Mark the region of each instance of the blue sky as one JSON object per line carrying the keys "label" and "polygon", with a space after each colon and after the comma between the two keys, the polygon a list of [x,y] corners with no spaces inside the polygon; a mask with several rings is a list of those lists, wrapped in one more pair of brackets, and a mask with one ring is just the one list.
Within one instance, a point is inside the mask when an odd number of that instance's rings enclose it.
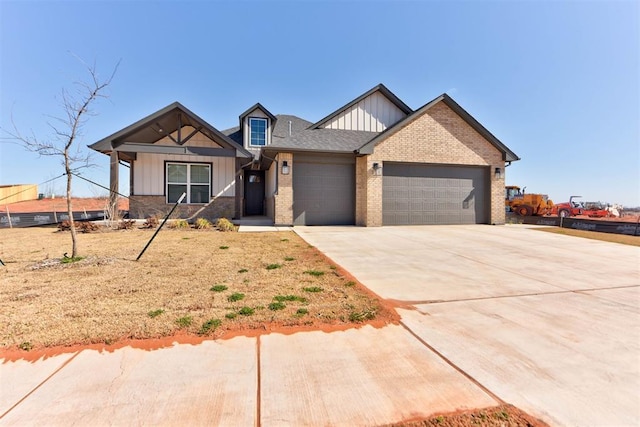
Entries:
{"label": "blue sky", "polygon": [[[415,110],[445,91],[522,159],[506,169],[507,184],[526,186],[528,192],[546,193],[557,202],[566,201],[570,195],[583,195],[585,200],[640,206],[640,2],[634,1],[331,1],[236,1],[232,2],[114,1],[0,1],[0,128],[11,129],[11,116],[23,133],[32,131],[42,139],[49,138],[48,116],[60,116],[59,93],[73,81],[87,77],[74,55],[96,64],[100,74],[106,77],[120,59],[120,66],[108,92],[110,98],[94,105],[96,115],[86,124],[80,144],[89,145],[177,100],[220,130],[237,125],[239,114],[258,101],[275,114],[293,114],[314,122],[381,82]],[[39,183],[62,173],[58,158],[43,158],[0,139],[0,184]],[[95,181],[108,184],[108,157],[95,153],[97,168],[82,173]],[[74,193],[79,196],[104,195],[105,191],[76,180]],[[65,186],[60,179],[55,186],[61,194]]]}

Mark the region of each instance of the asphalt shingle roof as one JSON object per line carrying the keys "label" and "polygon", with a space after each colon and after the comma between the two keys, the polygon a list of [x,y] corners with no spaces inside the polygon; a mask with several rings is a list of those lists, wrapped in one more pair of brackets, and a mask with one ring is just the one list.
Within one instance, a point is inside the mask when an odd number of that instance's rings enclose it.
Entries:
{"label": "asphalt shingle roof", "polygon": [[[361,147],[379,134],[378,132],[369,132],[346,130],[324,129],[308,129],[313,123],[292,115],[276,115],[277,121],[272,136],[272,140],[269,149],[284,149],[310,151],[333,152],[351,153]],[[238,143],[242,145],[242,136],[239,127],[234,127],[221,132]],[[291,134],[289,134],[289,123],[291,123]]]}

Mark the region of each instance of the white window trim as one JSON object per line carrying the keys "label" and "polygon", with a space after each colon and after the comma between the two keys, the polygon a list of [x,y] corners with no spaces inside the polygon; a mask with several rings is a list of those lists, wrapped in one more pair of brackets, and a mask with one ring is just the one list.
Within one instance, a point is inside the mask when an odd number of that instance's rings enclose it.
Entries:
{"label": "white window trim", "polygon": [[[249,117],[248,120],[249,129],[248,132],[248,143],[249,147],[254,147],[258,148],[268,146],[269,144],[269,121],[267,118],[259,117]],[[252,144],[252,140],[251,136],[252,130],[252,120],[259,120],[265,122],[265,144],[263,145]]]}
{"label": "white window trim", "polygon": [[[205,205],[211,199],[212,179],[212,164],[210,163],[187,162],[171,161],[167,161],[165,164],[165,199],[167,204],[173,204],[176,202],[169,202],[169,184],[178,185],[186,185],[187,189],[187,194],[182,203],[187,204]],[[208,201],[204,203],[191,203],[191,178],[190,169],[192,165],[203,166],[208,166],[209,170],[208,195]],[[187,183],[176,183],[178,182],[169,183],[169,165],[187,165]],[[195,183],[192,185],[206,185],[203,183]]]}

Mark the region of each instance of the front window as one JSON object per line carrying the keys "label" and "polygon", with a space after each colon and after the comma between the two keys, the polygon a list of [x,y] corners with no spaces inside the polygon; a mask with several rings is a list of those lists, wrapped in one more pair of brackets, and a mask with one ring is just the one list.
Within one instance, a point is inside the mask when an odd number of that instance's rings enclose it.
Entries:
{"label": "front window", "polygon": [[183,193],[187,194],[184,203],[204,204],[209,202],[210,197],[211,175],[211,166],[206,164],[167,163],[167,187],[166,191],[167,197],[167,203],[176,203]]}
{"label": "front window", "polygon": [[267,139],[267,120],[260,118],[249,118],[250,132],[250,146],[265,146]]}

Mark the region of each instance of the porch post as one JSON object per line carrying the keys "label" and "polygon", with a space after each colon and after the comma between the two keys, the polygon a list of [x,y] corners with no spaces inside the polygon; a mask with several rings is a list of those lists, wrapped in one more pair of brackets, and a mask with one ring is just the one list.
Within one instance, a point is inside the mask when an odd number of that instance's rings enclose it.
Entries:
{"label": "porch post", "polygon": [[110,220],[117,220],[118,216],[118,208],[117,204],[118,200],[119,178],[119,166],[118,153],[116,150],[112,150],[110,156],[110,183],[109,206],[109,210]]}

